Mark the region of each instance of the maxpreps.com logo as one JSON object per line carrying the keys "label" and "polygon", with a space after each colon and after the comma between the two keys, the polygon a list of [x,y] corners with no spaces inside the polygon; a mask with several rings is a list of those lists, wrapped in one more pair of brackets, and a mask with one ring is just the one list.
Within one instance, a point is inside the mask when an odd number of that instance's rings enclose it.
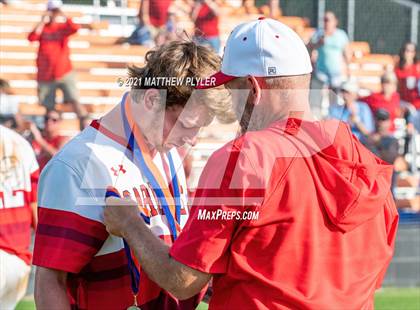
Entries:
{"label": "maxpreps.com logo", "polygon": [[245,212],[239,211],[230,211],[219,209],[212,211],[211,211],[204,209],[200,209],[199,211],[198,209],[197,219],[200,220],[258,220],[259,216],[259,211],[243,211]]}

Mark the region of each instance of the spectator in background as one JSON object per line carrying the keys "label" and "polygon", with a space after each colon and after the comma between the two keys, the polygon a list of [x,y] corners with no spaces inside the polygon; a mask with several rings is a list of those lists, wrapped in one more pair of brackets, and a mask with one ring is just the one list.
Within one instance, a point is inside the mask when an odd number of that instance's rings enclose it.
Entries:
{"label": "spectator in background", "polygon": [[[392,136],[391,129],[392,124],[389,111],[385,109],[379,108],[374,112],[375,118],[375,130],[367,139],[368,143],[367,143],[370,150],[383,160],[393,165],[398,156],[399,144],[397,139]],[[391,189],[395,196],[395,189],[397,176],[394,169],[392,180]]]}
{"label": "spectator in background", "polygon": [[[72,65],[70,59],[70,53],[68,45],[68,41],[70,36],[78,31],[79,26],[73,23],[71,18],[65,16],[61,9],[62,2],[58,0],[49,0],[47,6],[47,11],[42,17],[41,21],[28,36],[28,41],[39,41],[37,64],[38,71],[37,76],[39,101],[49,110],[54,109],[56,102],[56,90],[60,88],[63,93],[65,103],[72,104],[81,124],[81,128],[84,127],[84,121],[86,117],[86,112],[82,105],[78,102],[78,93],[74,74],[72,70]],[[57,22],[60,18],[65,19],[64,23]]]}
{"label": "spectator in background", "polygon": [[161,30],[166,30],[168,19],[169,9],[172,3],[172,0],[141,0],[138,16],[140,25],[144,25],[149,29],[151,34],[153,40]]}
{"label": "spectator in background", "polygon": [[420,133],[420,110],[417,110],[415,114],[413,115],[411,119],[411,123],[415,124],[414,125],[415,130],[419,133]]}
{"label": "spectator in background", "polygon": [[400,96],[397,91],[397,79],[394,73],[390,72],[386,72],[381,78],[381,86],[382,90],[380,92],[371,94],[372,95],[359,99],[362,101],[366,102],[372,111],[373,114],[375,115],[379,108],[387,111],[389,115],[390,130],[393,132],[395,131],[395,126],[394,122],[395,118],[400,117]]}
{"label": "spectator in background", "polygon": [[235,14],[239,15],[246,14],[258,14],[260,13],[258,9],[255,4],[255,0],[242,0],[242,5],[236,10]]}
{"label": "spectator in background", "polygon": [[420,109],[420,63],[416,56],[416,45],[413,43],[406,43],[401,49],[399,55],[399,60],[395,69],[395,72],[398,79],[398,90],[401,96],[401,99],[409,103],[413,106],[418,110]]}
{"label": "spectator in background", "polygon": [[414,129],[412,121],[413,117],[420,108],[420,64],[416,55],[416,45],[413,43],[405,43],[401,49],[399,55],[399,60],[395,69],[398,80],[398,88],[402,101],[403,115],[407,125],[406,130],[406,134],[404,140],[404,154],[409,152],[411,140]]}
{"label": "spectator in background", "polygon": [[217,54],[220,50],[221,42],[219,36],[219,13],[219,9],[218,5],[215,0],[196,0],[191,13],[191,17],[195,25],[195,37],[199,44],[206,45],[210,46]]}
{"label": "spectator in background", "polygon": [[5,79],[0,79],[0,123],[4,126],[10,128],[18,128],[18,119],[20,118],[19,111],[19,101],[15,97],[11,97],[12,93],[9,83]]}
{"label": "spectator in background", "polygon": [[[262,14],[268,17],[275,19],[279,18],[282,14],[280,6],[280,0],[274,0],[258,1],[258,7],[255,0],[242,0],[240,6],[236,8],[233,12],[234,15],[242,15],[247,14],[249,15]],[[231,5],[234,5],[236,1],[224,1]]]}
{"label": "spectator in background", "polygon": [[9,82],[3,79],[0,79],[0,124],[15,131],[24,136],[25,131],[27,128],[26,124],[27,122],[22,115],[19,109],[19,100],[15,97],[12,96],[13,92],[10,87]]}
{"label": "spectator in background", "polygon": [[316,58],[315,71],[314,77],[320,82],[330,88],[334,89],[338,88],[345,79],[347,72],[347,65],[351,59],[351,55],[348,43],[349,43],[348,37],[344,30],[337,28],[338,21],[334,13],[330,11],[327,11],[324,16],[324,28],[317,30],[311,39],[308,45],[308,48],[311,52],[312,59]]}
{"label": "spectator in background", "polygon": [[31,254],[30,250],[31,234],[31,227],[36,228],[36,186],[38,179],[38,167],[33,150],[28,142],[14,131],[0,125],[0,239],[0,309],[14,309],[16,305],[25,294],[30,272]]}
{"label": "spectator in background", "polygon": [[370,108],[366,103],[356,100],[358,96],[358,85],[354,82],[348,81],[341,84],[341,92],[344,104],[340,105],[336,103],[330,105],[329,112],[329,116],[332,118],[339,119],[349,124],[353,133],[362,143],[366,143],[366,137],[374,131],[374,120]]}
{"label": "spectator in background", "polygon": [[45,120],[45,125],[44,129],[41,133],[33,122],[30,126],[30,130],[33,137],[32,146],[35,152],[38,162],[40,166],[41,171],[48,162],[61,148],[68,140],[68,138],[64,136],[60,135],[60,131],[61,115],[55,110],[51,110],[46,113]]}
{"label": "spectator in background", "polygon": [[183,36],[176,33],[177,27],[176,28],[177,20],[175,13],[170,11],[168,14],[168,20],[166,25],[166,29],[163,29],[158,32],[154,39],[154,45],[158,47],[175,40],[180,38]]}

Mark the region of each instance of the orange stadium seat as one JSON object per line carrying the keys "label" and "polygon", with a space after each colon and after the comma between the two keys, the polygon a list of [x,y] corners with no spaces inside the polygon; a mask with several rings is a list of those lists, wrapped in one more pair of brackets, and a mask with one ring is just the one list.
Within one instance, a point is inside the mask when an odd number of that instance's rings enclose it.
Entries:
{"label": "orange stadium seat", "polygon": [[45,115],[46,111],[45,107],[40,105],[34,104],[26,104],[22,103],[20,104],[19,105],[19,113],[26,116],[41,116]]}
{"label": "orange stadium seat", "polygon": [[368,42],[360,41],[354,41],[349,44],[352,54],[353,57],[356,58],[360,58],[366,55],[370,54],[370,47]]}
{"label": "orange stadium seat", "polygon": [[362,66],[371,65],[371,64],[383,66],[385,68],[392,68],[394,65],[394,59],[391,55],[383,54],[370,54],[366,55],[362,56],[364,57],[354,59],[353,62],[358,64]]}

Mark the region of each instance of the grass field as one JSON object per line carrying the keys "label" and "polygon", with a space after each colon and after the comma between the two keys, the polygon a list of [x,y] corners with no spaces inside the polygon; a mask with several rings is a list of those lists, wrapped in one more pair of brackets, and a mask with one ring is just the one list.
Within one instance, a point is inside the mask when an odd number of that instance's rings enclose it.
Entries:
{"label": "grass field", "polygon": [[[385,288],[378,292],[375,297],[375,310],[420,310],[420,288]],[[35,310],[35,306],[33,300],[29,299],[25,299],[17,306],[16,310]],[[208,304],[202,303],[197,307],[197,310],[205,310],[208,308]]]}

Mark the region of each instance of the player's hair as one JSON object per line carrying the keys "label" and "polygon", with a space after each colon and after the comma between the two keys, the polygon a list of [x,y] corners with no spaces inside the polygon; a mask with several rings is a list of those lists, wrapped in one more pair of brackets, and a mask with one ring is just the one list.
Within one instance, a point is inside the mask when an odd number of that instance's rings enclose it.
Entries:
{"label": "player's hair", "polygon": [[[151,88],[167,90],[166,99],[166,108],[178,105],[185,106],[191,95],[194,90],[193,85],[184,83],[171,86],[146,86],[140,81],[145,81],[145,78],[168,77],[186,80],[186,78],[205,78],[220,70],[221,61],[220,57],[213,51],[205,46],[201,46],[190,40],[176,40],[163,45],[146,53],[145,60],[145,64],[143,67],[133,66],[128,66],[128,75],[138,81],[137,85],[133,85],[131,89],[146,89]],[[217,118],[223,122],[229,122],[234,120],[234,115],[231,109],[231,103],[229,93],[223,88],[216,88],[206,91],[201,98],[203,103],[207,105]]]}

